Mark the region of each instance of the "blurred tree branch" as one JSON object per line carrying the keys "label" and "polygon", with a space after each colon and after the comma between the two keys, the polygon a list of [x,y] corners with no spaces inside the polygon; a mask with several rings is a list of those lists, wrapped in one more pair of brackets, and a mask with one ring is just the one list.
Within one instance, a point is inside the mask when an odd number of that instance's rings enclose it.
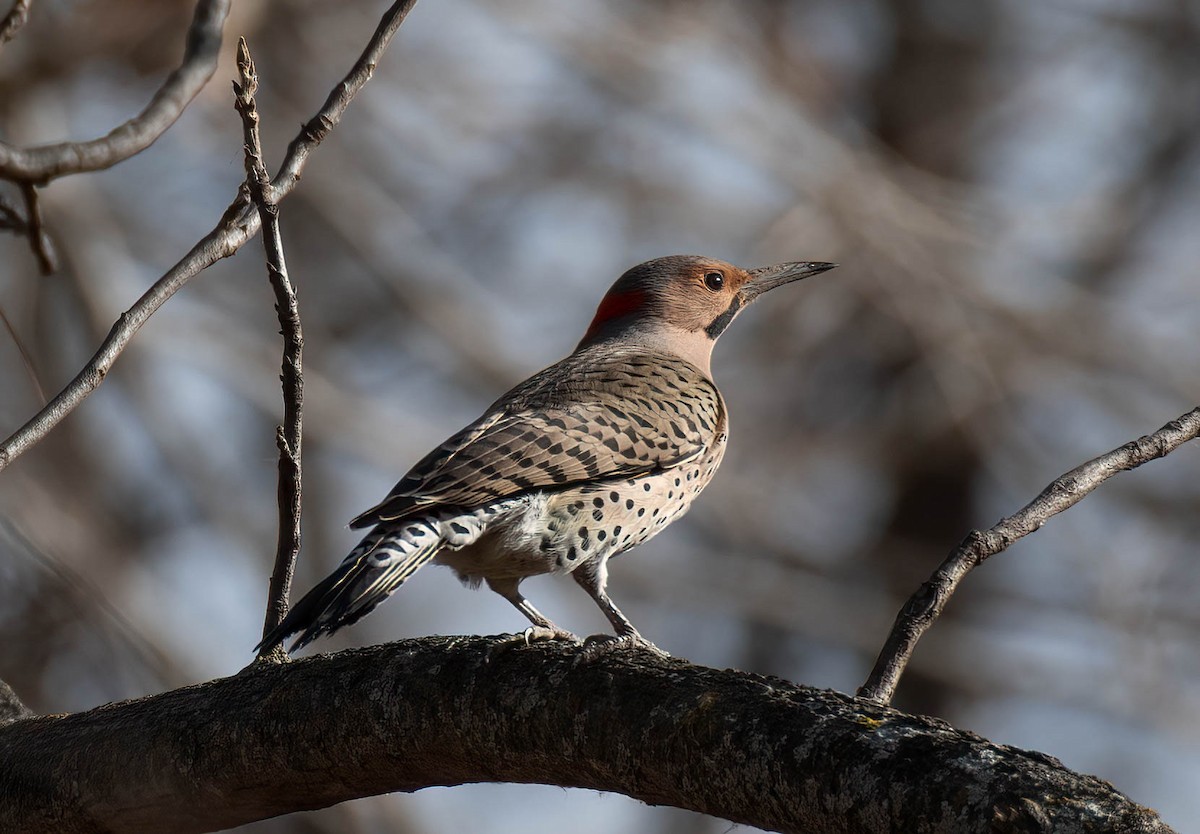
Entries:
{"label": "blurred tree branch", "polygon": [[1037,530],[1050,518],[1073,506],[1115,474],[1163,457],[1200,434],[1200,408],[1196,408],[1152,433],[1141,437],[1079,466],[1056,479],[1031,502],[1013,515],[1005,518],[985,532],[972,531],[967,536],[902,608],[868,679],[858,691],[858,697],[882,704],[889,703],[918,641],[939,616],[960,583],[970,571],[988,558],[1004,550],[1017,540]]}
{"label": "blurred tree branch", "polygon": [[55,178],[65,175],[99,170],[110,167],[149,147],[175,122],[186,107],[207,83],[216,70],[221,41],[222,27],[230,7],[230,0],[199,0],[187,36],[185,53],[180,65],[164,82],[143,111],[102,137],[88,141],[55,143],[29,148],[20,148],[0,141],[0,178],[41,186]]}
{"label": "blurred tree branch", "polygon": [[497,639],[441,637],[407,641],[282,664],[256,664],[234,677],[73,715],[31,718],[0,729],[0,829],[25,832],[207,831],[386,791],[413,791],[427,786],[498,781],[574,786],[620,792],[649,803],[682,807],[773,830],[797,832],[995,831],[1170,832],[1157,816],[1095,777],[1072,773],[1051,757],[993,744],[945,724],[833,693],[745,673],[711,669],[646,653],[621,653],[583,664],[575,648],[547,643],[492,655]]}
{"label": "blurred tree branch", "polygon": [[26,211],[26,216],[23,230],[28,240],[31,249],[37,261],[42,274],[47,275],[53,272],[55,267],[53,258],[51,254],[49,241],[44,229],[37,189],[32,183],[26,182],[21,184],[21,189]]}
{"label": "blurred tree branch", "polygon": [[[288,274],[279,224],[279,208],[274,199],[262,152],[258,113],[254,97],[258,86],[257,74],[245,38],[239,38],[237,61],[240,79],[234,82],[235,106],[242,120],[245,142],[246,185],[261,222],[269,278],[275,297],[275,306],[284,340],[281,381],[283,386],[284,422],[275,432],[279,452],[278,493],[279,527],[276,555],[270,582],[263,632],[264,636],[281,623],[286,615],[291,582],[301,543],[302,479],[301,454],[303,394],[302,358],[303,337],[296,295]],[[278,653],[282,659],[287,654],[278,646],[263,645],[261,654]]]}
{"label": "blurred tree branch", "polygon": [[0,46],[13,39],[27,21],[33,0],[13,0],[13,4],[10,9],[0,21]]}
{"label": "blurred tree branch", "polygon": [[[0,472],[14,459],[44,437],[99,386],[117,359],[139,329],[168,299],[194,276],[220,259],[233,255],[258,231],[260,220],[244,193],[240,191],[215,228],[192,248],[188,254],[157,281],[114,325],[101,347],[75,378],[36,415],[0,445]],[[364,51],[344,79],[334,88],[319,111],[290,143],[284,160],[269,189],[271,202],[278,202],[293,189],[310,154],[339,122],[347,106],[373,75],[377,63],[416,0],[398,0],[386,12]]]}

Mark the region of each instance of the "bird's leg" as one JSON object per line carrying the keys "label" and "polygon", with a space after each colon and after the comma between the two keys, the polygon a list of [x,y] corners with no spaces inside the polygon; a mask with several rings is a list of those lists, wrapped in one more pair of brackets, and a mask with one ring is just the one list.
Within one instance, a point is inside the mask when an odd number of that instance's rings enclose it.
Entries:
{"label": "bird's leg", "polygon": [[528,644],[538,640],[562,640],[578,643],[579,638],[571,632],[558,627],[535,608],[518,590],[520,580],[499,580],[487,579],[488,586],[511,603],[528,618],[533,625],[526,629],[521,634],[513,636],[512,642],[521,642]]}
{"label": "bird's leg", "polygon": [[590,635],[585,642],[585,660],[592,660],[613,649],[626,646],[643,648],[664,656],[668,654],[640,635],[638,631],[619,609],[606,592],[607,567],[606,560],[588,560],[571,573],[577,583],[589,594],[613,626],[616,636],[602,635]]}

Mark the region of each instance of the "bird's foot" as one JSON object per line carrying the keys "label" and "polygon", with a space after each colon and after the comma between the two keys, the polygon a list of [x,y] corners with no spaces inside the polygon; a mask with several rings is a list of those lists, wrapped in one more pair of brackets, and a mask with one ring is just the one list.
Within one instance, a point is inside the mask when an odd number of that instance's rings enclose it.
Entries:
{"label": "bird's foot", "polygon": [[590,635],[583,643],[583,647],[580,658],[582,662],[589,663],[614,651],[626,651],[630,650],[645,651],[664,658],[671,656],[635,631],[631,633],[618,636],[604,634]]}
{"label": "bird's foot", "polygon": [[554,626],[530,626],[522,632],[504,637],[492,645],[488,652],[488,662],[513,648],[519,646],[527,646],[539,641],[562,641],[574,644],[579,644],[581,639],[571,632]]}

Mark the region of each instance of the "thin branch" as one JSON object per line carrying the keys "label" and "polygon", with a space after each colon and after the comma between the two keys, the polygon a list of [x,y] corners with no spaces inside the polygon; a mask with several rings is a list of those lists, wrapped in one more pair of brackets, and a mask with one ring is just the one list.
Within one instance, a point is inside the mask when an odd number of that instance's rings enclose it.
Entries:
{"label": "thin branch", "polygon": [[[120,316],[98,351],[73,380],[44,408],[0,445],[0,472],[17,457],[44,437],[99,386],[119,356],[143,324],[176,292],[197,274],[218,260],[233,255],[258,231],[260,220],[242,189],[215,228],[192,248],[188,254],[154,284],[130,309]],[[351,100],[370,78],[378,61],[417,0],[398,0],[385,14],[363,53],[345,78],[332,92],[322,108],[289,146],[287,155],[271,186],[271,201],[277,203],[295,187],[308,156],[338,123]]]}
{"label": "thin branch", "polygon": [[46,404],[46,397],[31,356],[16,330],[2,307],[0,307],[0,323],[8,333],[19,354],[24,367],[38,399],[42,404]]}
{"label": "thin branch", "polygon": [[50,250],[49,242],[44,230],[37,190],[33,183],[21,183],[21,189],[26,209],[25,233],[31,249],[38,263],[41,274],[46,275],[53,273],[55,266]]}
{"label": "thin branch", "polygon": [[0,730],[0,830],[27,833],[209,831],[367,795],[476,782],[538,783],[618,792],[651,804],[681,807],[775,831],[828,834],[1049,832],[1169,834],[1159,817],[1096,777],[1073,773],[1052,757],[995,744],[941,722],[774,678],[707,668],[645,652],[616,653],[582,664],[577,648],[553,643],[497,651],[497,637],[436,637],[312,657],[281,665],[257,663],[233,677],[73,715],[31,718]]}
{"label": "thin branch", "polygon": [[[273,192],[263,158],[255,96],[258,83],[255,67],[244,38],[239,38],[237,62],[240,80],[234,82],[235,106],[242,119],[245,143],[246,184],[261,221],[269,280],[275,295],[275,306],[284,340],[281,380],[283,388],[284,420],[275,433],[279,451],[278,474],[279,529],[276,556],[269,587],[263,633],[264,637],[282,622],[287,612],[291,581],[301,544],[301,458],[303,391],[302,361],[303,337],[296,295],[288,274],[278,219],[279,207],[268,195]],[[264,644],[260,657],[275,653],[286,658],[286,653]]]}
{"label": "thin branch", "polygon": [[43,184],[56,177],[108,168],[147,148],[175,122],[186,107],[207,83],[217,69],[223,26],[232,0],[199,0],[187,36],[185,52],[181,64],[165,81],[142,112],[102,137],[89,141],[56,143],[30,148],[19,148],[0,141],[0,177],[22,183]]}
{"label": "thin branch", "polygon": [[0,22],[0,45],[7,43],[14,38],[17,33],[26,23],[29,15],[32,0],[14,0],[12,7]]}
{"label": "thin branch", "polygon": [[1157,430],[1085,463],[1056,479],[1032,501],[1012,516],[1005,518],[985,532],[971,531],[902,608],[867,680],[857,693],[859,697],[880,704],[890,703],[902,674],[919,640],[938,617],[960,583],[970,571],[988,558],[1004,550],[1017,540],[1037,530],[1051,517],[1073,506],[1113,475],[1162,457],[1200,435],[1200,407]]}

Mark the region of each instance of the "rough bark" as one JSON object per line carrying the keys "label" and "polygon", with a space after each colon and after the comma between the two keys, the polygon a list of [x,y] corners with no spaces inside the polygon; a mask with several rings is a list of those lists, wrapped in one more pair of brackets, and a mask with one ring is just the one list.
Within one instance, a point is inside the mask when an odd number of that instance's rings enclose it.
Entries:
{"label": "rough bark", "polygon": [[769,829],[800,832],[1169,832],[1154,813],[1133,803],[1100,779],[1071,772],[1049,756],[1000,746],[936,720],[913,716],[844,695],[734,671],[720,671],[639,652],[616,652],[582,664],[576,647],[554,644],[496,650],[496,639],[439,637],[401,642],[281,664],[257,663],[236,676],[73,715],[26,718],[0,728],[0,831],[75,832],[206,831],[373,794],[479,781],[542,783],[620,792],[652,804],[674,805]]}

